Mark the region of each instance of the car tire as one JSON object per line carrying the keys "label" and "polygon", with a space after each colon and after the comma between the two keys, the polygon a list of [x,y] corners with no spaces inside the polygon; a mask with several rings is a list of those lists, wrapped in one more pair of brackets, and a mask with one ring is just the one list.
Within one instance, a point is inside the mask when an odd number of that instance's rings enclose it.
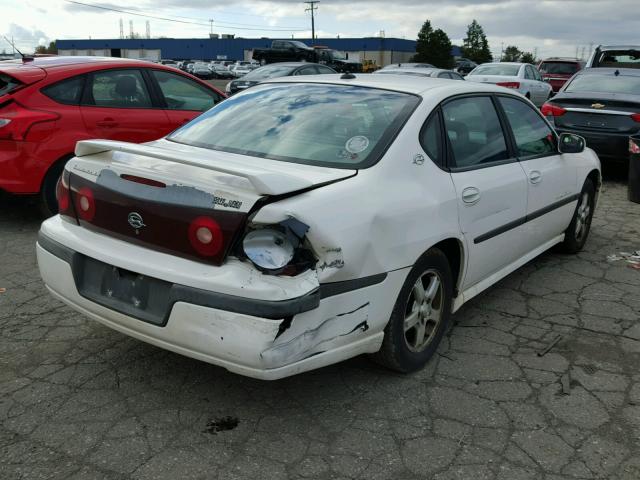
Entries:
{"label": "car tire", "polygon": [[58,212],[58,205],[56,195],[56,189],[57,183],[63,171],[67,159],[55,163],[45,175],[40,192],[40,198],[39,207],[42,215],[47,218],[56,215]]}
{"label": "car tire", "polygon": [[408,274],[394,306],[389,322],[385,328],[383,341],[380,351],[372,355],[373,360],[382,365],[393,370],[406,373],[421,369],[435,353],[440,342],[450,323],[453,288],[453,277],[449,263],[445,255],[439,249],[433,248],[422,255]]}
{"label": "car tire", "polygon": [[560,250],[564,252],[573,254],[581,251],[585,244],[589,234],[591,222],[593,217],[595,200],[595,187],[591,179],[586,179],[578,198],[578,202],[572,218],[571,222],[565,232],[565,239],[560,245]]}

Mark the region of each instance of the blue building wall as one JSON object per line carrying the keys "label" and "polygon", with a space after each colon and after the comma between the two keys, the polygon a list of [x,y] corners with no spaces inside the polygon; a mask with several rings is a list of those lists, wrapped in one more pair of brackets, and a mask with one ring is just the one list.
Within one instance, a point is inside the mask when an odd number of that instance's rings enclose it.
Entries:
{"label": "blue building wall", "polygon": [[[84,50],[93,49],[160,49],[162,58],[181,59],[215,59],[219,55],[224,55],[229,59],[243,59],[245,50],[270,47],[273,39],[246,39],[242,38],[228,39],[213,39],[205,38],[179,39],[166,38],[162,39],[98,39],[56,40],[57,49],[69,50],[76,49]],[[382,51],[415,52],[416,41],[394,38],[372,38],[328,38],[316,39],[314,44],[311,39],[297,39],[309,45],[321,45],[341,51]]]}

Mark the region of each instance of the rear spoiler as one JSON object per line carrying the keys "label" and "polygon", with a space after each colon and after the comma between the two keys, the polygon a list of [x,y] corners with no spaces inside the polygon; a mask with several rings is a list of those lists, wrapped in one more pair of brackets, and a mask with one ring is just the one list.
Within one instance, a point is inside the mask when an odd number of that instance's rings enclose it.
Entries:
{"label": "rear spoiler", "polygon": [[83,140],[76,143],[75,156],[80,157],[111,151],[122,152],[144,156],[202,168],[245,178],[250,182],[256,192],[263,195],[278,195],[307,188],[313,186],[313,182],[308,179],[269,169],[241,165],[228,161],[222,161],[218,158],[211,158],[200,155],[196,155],[186,158],[182,153],[152,146],[118,141],[104,140]]}

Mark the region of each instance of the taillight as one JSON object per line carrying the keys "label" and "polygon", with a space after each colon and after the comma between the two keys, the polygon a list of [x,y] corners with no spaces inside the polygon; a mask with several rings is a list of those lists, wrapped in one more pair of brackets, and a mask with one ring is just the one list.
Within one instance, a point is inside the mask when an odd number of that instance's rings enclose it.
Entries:
{"label": "taillight", "polygon": [[12,102],[0,111],[0,139],[21,141],[25,140],[29,131],[34,125],[57,120],[61,115],[51,112],[39,110],[34,110],[26,108],[16,102]]}
{"label": "taillight", "polygon": [[632,154],[640,154],[640,146],[637,142],[630,138],[629,141],[629,152]]}
{"label": "taillight", "polygon": [[632,114],[631,117],[633,121],[640,123],[640,113],[634,113],[636,114]]}
{"label": "taillight", "polygon": [[545,116],[549,116],[558,117],[563,115],[566,113],[566,109],[550,103],[545,103],[541,108],[541,113]]}
{"label": "taillight", "polygon": [[217,255],[223,247],[223,237],[221,229],[218,223],[212,218],[204,216],[200,216],[193,220],[189,226],[188,233],[189,241],[198,254],[208,257]]}
{"label": "taillight", "polygon": [[96,208],[94,195],[92,190],[87,187],[83,187],[76,193],[75,198],[75,203],[76,211],[80,219],[89,222],[94,218],[96,212]]}
{"label": "taillight", "polygon": [[518,82],[499,82],[495,84],[499,86],[501,86],[507,88],[515,89],[519,89],[520,87],[520,83]]}
{"label": "taillight", "polygon": [[65,169],[60,177],[56,186],[56,197],[58,204],[58,210],[60,215],[72,218],[74,217],[71,202],[71,195],[69,182],[70,178],[70,173]]}

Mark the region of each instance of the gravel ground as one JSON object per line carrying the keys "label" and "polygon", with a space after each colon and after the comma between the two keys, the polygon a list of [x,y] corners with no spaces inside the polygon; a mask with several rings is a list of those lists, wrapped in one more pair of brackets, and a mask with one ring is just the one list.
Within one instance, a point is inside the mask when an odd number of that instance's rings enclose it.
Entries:
{"label": "gravel ground", "polygon": [[[270,383],[240,377],[213,366],[173,354],[123,336],[87,319],[55,300],[45,291],[37,270],[33,249],[40,220],[31,203],[13,198],[0,198],[0,287],[7,290],[0,294],[0,479],[281,479],[286,478],[401,479],[620,479],[640,479],[640,271],[628,268],[624,261],[607,262],[610,253],[640,249],[640,206],[627,201],[623,184],[607,182],[585,251],[573,257],[548,252],[474,299],[454,316],[457,325],[442,344],[437,357],[422,372],[403,376],[382,369],[363,357],[313,372]],[[561,335],[548,354],[537,355]]]}

